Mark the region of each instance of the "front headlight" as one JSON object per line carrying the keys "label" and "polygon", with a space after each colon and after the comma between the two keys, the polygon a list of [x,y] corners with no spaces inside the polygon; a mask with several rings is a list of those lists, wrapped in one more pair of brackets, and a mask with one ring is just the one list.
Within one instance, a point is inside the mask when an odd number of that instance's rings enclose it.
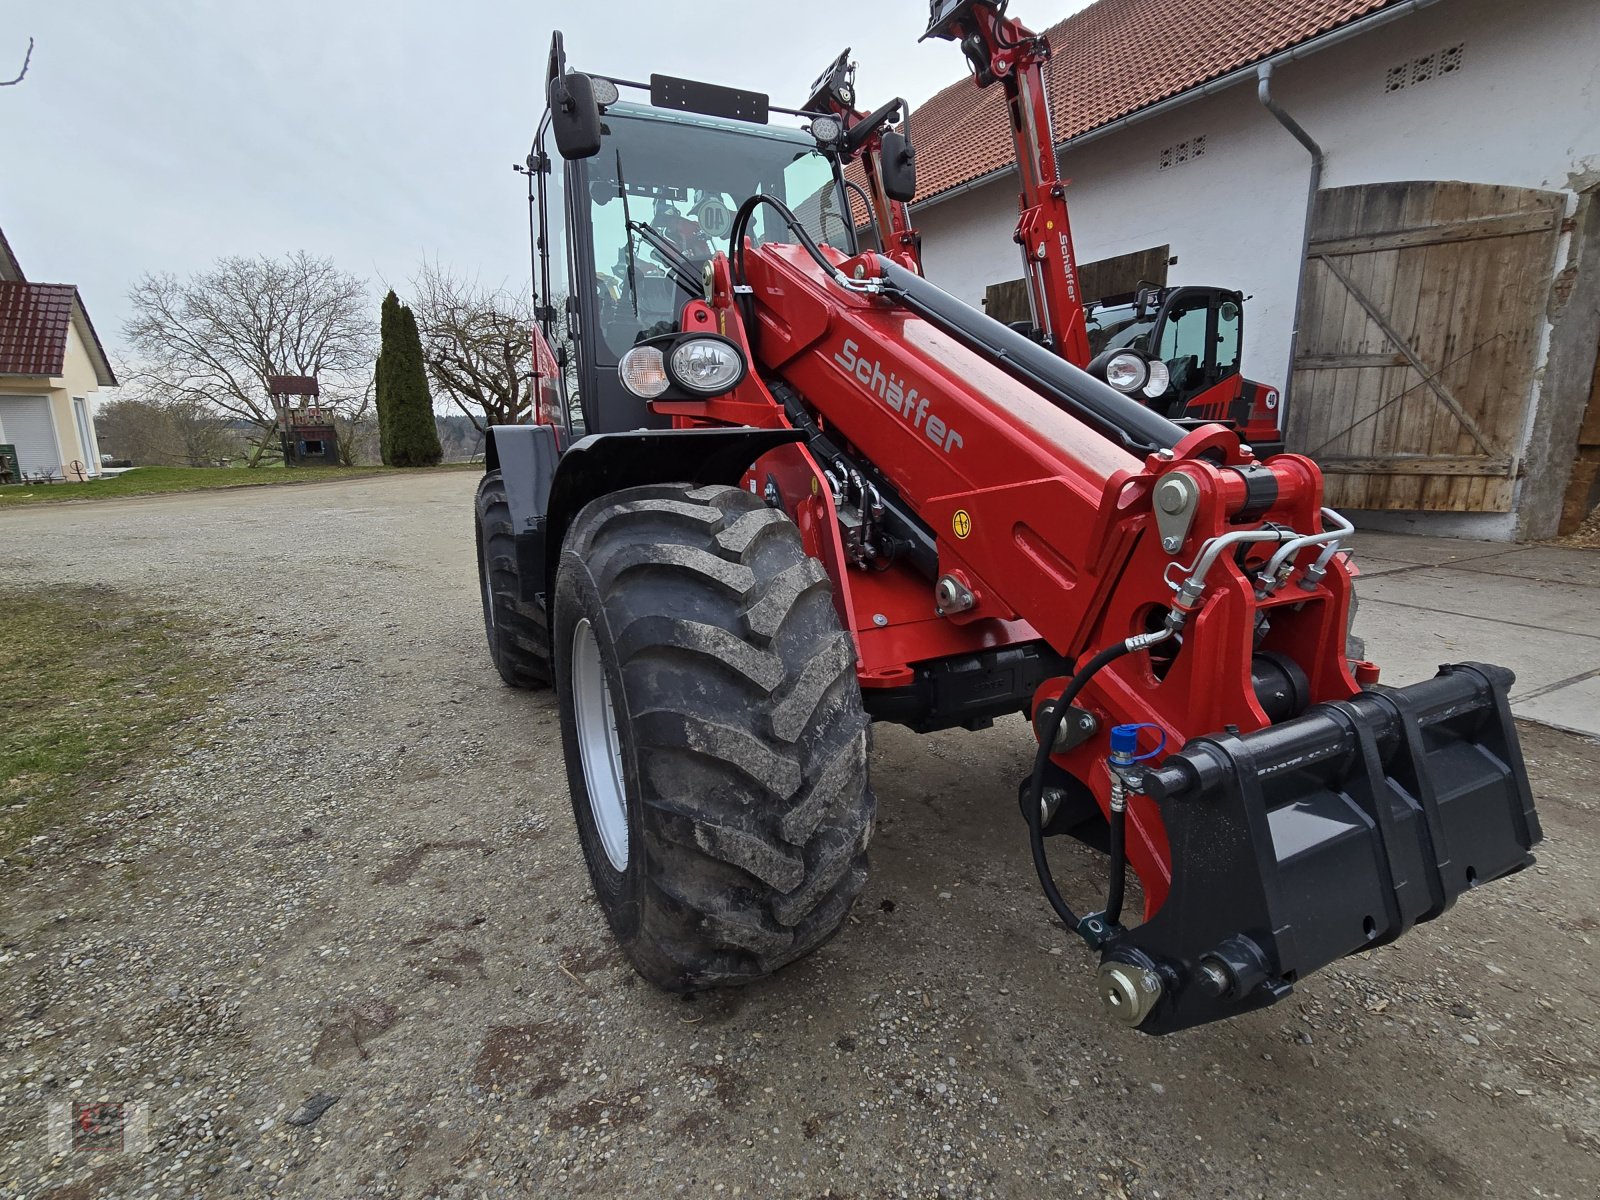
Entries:
{"label": "front headlight", "polygon": [[1158,359],[1154,359],[1148,363],[1149,377],[1143,389],[1145,395],[1151,399],[1158,399],[1166,393],[1170,385],[1171,380],[1170,371],[1166,363]]}
{"label": "front headlight", "polygon": [[1145,386],[1150,377],[1150,365],[1139,355],[1130,351],[1124,351],[1111,357],[1105,364],[1105,381],[1120,392],[1131,393],[1139,390]]}
{"label": "front headlight", "polygon": [[660,396],[670,385],[661,348],[653,345],[640,345],[630,349],[621,358],[618,369],[620,379],[626,389],[633,394],[645,399],[652,399]]}
{"label": "front headlight", "polygon": [[743,357],[735,343],[718,336],[698,335],[682,339],[673,345],[667,355],[666,368],[672,382],[686,390],[699,395],[718,395],[732,390],[741,380],[746,369]]}

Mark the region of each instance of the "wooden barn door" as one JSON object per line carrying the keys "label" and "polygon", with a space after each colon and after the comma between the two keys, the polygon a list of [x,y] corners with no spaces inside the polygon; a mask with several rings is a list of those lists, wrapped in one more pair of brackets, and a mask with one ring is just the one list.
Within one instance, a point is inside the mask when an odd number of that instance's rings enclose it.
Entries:
{"label": "wooden barn door", "polygon": [[1316,459],[1325,471],[1328,503],[1347,508],[1509,512],[1564,205],[1558,193],[1493,185],[1424,181],[1333,188],[1319,194],[1308,248],[1292,398],[1287,417],[1286,444]]}
{"label": "wooden barn door", "polygon": [[[1084,302],[1133,292],[1141,286],[1163,287],[1167,284],[1170,247],[1163,245],[1145,250],[1078,265],[1080,294]],[[1026,276],[986,286],[983,302],[984,309],[991,317],[1008,323],[1032,320]]]}

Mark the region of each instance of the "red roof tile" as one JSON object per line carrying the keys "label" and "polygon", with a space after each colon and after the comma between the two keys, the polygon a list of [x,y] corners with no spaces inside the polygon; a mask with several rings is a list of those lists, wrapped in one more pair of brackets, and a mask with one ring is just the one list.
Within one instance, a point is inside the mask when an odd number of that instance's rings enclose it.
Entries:
{"label": "red roof tile", "polygon": [[300,396],[319,397],[320,393],[317,379],[313,376],[281,375],[268,375],[267,380],[268,393],[274,396]]}
{"label": "red roof tile", "polygon": [[[1045,30],[1054,55],[1045,68],[1056,141],[1062,142],[1301,43],[1398,0],[1101,0]],[[920,202],[1014,162],[1014,149],[1000,83],[980,90],[970,76],[938,93],[912,113],[911,126],[917,150]]]}
{"label": "red roof tile", "polygon": [[57,376],[63,374],[69,327],[77,290],[71,285],[0,281],[0,375]]}

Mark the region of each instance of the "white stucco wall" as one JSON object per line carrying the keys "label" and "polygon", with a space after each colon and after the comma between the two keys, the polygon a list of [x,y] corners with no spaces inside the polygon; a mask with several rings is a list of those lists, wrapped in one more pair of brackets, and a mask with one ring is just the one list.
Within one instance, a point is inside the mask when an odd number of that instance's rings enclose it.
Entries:
{"label": "white stucco wall", "polygon": [[[1595,0],[1441,0],[1431,7],[1276,71],[1273,94],[1327,151],[1323,187],[1417,179],[1462,180],[1571,191],[1600,183],[1600,5]],[[1125,128],[1062,155],[1078,258],[1085,262],[1166,243],[1178,259],[1168,275],[1172,284],[1207,283],[1236,288],[1253,297],[1246,307],[1245,374],[1278,386],[1286,378],[1298,277],[1310,157],[1258,103],[1252,82]],[[986,285],[1021,275],[1019,252],[1010,238],[1017,212],[1014,175],[915,211],[929,279],[971,303],[980,302]],[[1390,66],[1465,41],[1464,70],[1390,93],[1383,90]],[[1207,138],[1206,156],[1159,171],[1160,149],[1201,134]],[[1508,521],[1487,520],[1476,532],[1507,537]]]}

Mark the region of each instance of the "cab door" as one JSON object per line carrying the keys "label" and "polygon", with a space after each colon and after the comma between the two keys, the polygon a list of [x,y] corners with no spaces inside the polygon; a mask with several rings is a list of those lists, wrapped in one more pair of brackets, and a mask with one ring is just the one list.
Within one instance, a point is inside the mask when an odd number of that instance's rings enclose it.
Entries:
{"label": "cab door", "polygon": [[1153,338],[1155,354],[1165,362],[1171,375],[1175,398],[1172,406],[1173,416],[1242,424],[1248,417],[1247,404],[1241,408],[1240,363],[1242,340],[1242,297],[1237,293],[1208,288],[1177,288],[1167,296]]}

